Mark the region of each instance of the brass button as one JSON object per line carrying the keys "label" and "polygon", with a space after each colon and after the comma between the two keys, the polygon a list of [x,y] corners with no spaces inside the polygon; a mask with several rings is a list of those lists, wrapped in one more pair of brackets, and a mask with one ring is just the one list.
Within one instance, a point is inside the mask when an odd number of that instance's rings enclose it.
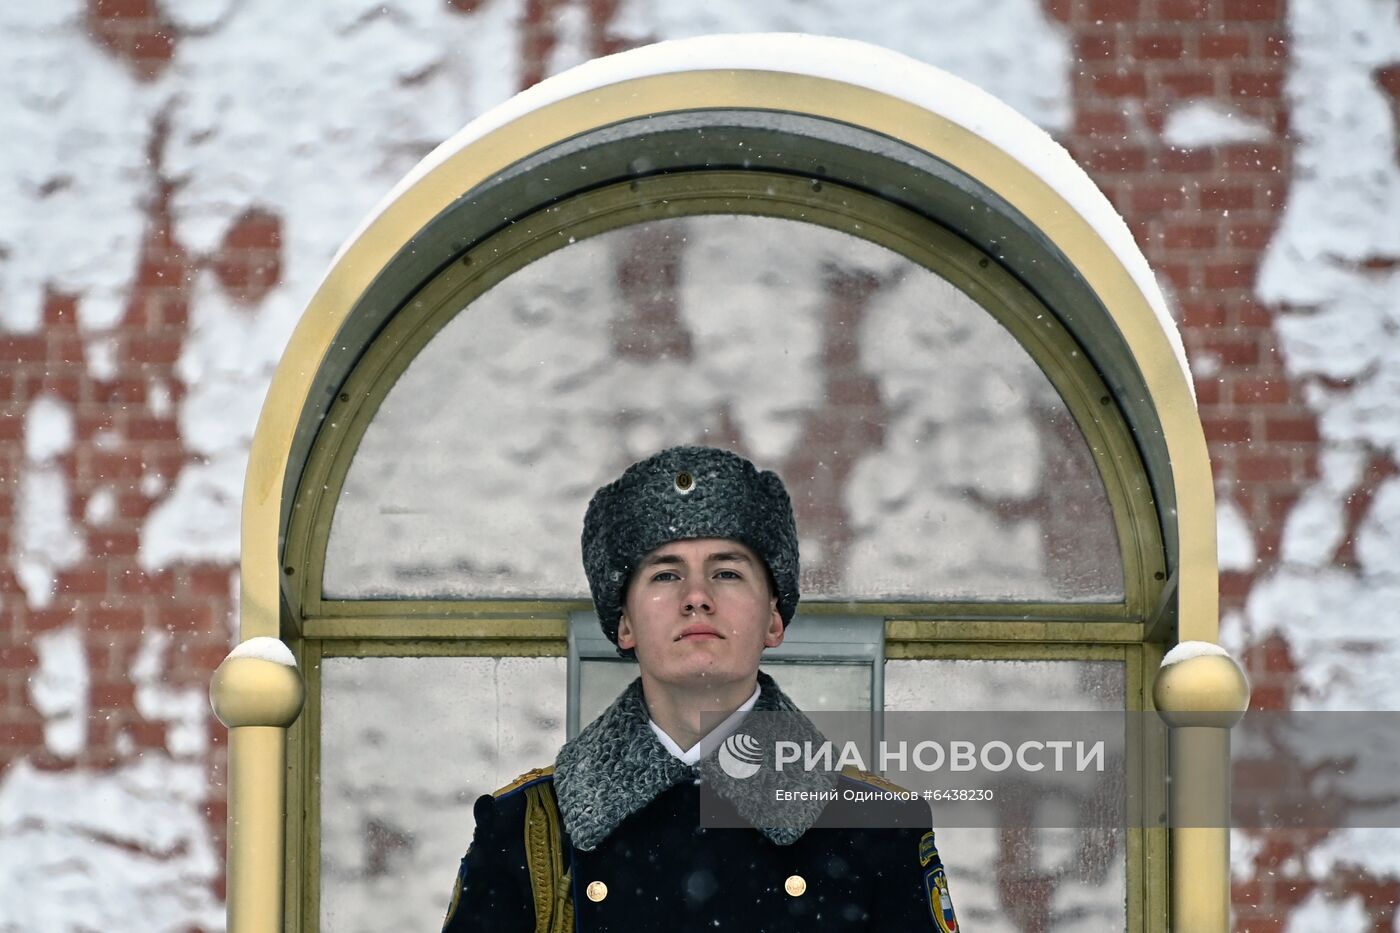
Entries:
{"label": "brass button", "polygon": [[807,884],[805,880],[802,876],[794,874],[788,877],[784,883],[784,888],[787,894],[791,896],[796,897],[803,895],[807,888]]}
{"label": "brass button", "polygon": [[694,479],[691,473],[684,471],[680,471],[675,478],[675,488],[682,493],[687,493],[694,487]]}
{"label": "brass button", "polygon": [[591,881],[586,888],[586,895],[589,900],[593,902],[601,902],[607,897],[608,891],[607,886],[604,882],[598,881]]}

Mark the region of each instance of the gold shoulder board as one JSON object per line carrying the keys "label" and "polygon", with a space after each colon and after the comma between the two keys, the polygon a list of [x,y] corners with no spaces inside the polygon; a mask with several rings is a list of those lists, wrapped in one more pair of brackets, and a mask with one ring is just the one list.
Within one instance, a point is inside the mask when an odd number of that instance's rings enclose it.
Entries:
{"label": "gold shoulder board", "polygon": [[553,764],[545,767],[537,768],[526,772],[492,793],[492,797],[500,797],[515,790],[524,785],[541,778],[552,775],[554,768]]}

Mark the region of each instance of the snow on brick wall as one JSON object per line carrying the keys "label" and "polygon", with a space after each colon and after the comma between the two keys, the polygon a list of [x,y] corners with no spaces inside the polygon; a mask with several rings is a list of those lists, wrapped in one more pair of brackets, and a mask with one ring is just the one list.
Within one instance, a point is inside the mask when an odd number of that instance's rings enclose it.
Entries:
{"label": "snow on brick wall", "polygon": [[[1384,680],[1395,583],[1386,566],[1400,522],[1397,474],[1396,215],[1400,13],[1392,0],[1156,0],[1018,0],[682,4],[651,0],[360,0],[289,7],[266,0],[57,0],[0,9],[0,126],[10,144],[0,161],[0,600],[0,930],[220,928],[224,736],[203,705],[207,679],[232,639],[239,494],[248,440],[272,368],[300,309],[337,245],[396,179],[450,131],[517,89],[581,60],[641,42],[718,31],[812,31],[873,41],[961,73],[1058,133],[1123,213],[1172,298],[1184,332],[1221,493],[1224,637],[1249,663],[1259,705],[1391,705],[1398,699]],[[1390,923],[1400,874],[1386,836],[1334,834],[1303,860],[1303,840],[1240,833],[1234,874],[1240,929],[1274,928],[1298,904],[1294,925]],[[1369,643],[1362,663],[1344,641],[1355,621]]]}

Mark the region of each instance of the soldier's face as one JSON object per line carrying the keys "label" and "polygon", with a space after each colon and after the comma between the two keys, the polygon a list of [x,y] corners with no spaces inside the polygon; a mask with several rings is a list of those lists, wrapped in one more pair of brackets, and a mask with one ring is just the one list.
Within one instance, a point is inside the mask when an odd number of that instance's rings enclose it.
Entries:
{"label": "soldier's face", "polygon": [[618,632],[619,647],[635,649],[642,670],[656,681],[678,685],[700,685],[753,680],[764,647],[775,647],[783,641],[783,625],[763,561],[744,544],[726,539],[694,539],[667,543],[647,554],[631,577]]}

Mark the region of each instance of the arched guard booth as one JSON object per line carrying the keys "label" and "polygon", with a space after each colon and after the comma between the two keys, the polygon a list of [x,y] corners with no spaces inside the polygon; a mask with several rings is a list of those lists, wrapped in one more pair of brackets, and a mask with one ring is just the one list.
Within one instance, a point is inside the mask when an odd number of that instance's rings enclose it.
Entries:
{"label": "arched guard booth", "polygon": [[[1006,697],[1067,709],[1158,710],[1171,726],[1172,797],[1227,799],[1228,732],[1248,698],[1240,668],[1219,648],[1214,504],[1210,463],[1179,338],[1144,259],[1107,201],[1055,142],[1000,102],[939,70],[864,44],[799,36],[724,36],[665,43],[590,62],[527,91],[468,125],[414,169],[338,253],[291,339],[269,390],[250,454],[242,520],[241,643],[216,674],[211,698],[230,735],[229,931],[348,929],[351,898],[421,900],[414,877],[431,867],[439,917],[470,830],[470,798],[553,756],[551,746],[586,723],[631,675],[596,632],[576,556],[586,495],[635,457],[674,442],[731,445],[788,478],[802,531],[804,604],[775,665],[798,702],[847,710],[992,708]],[[1078,905],[1017,903],[1017,878],[974,837],[940,833],[964,924],[977,929],[1042,908],[1110,929],[1224,931],[1228,925],[1228,830],[1224,826],[1128,827],[1093,846],[1076,837],[1057,877]],[[1043,842],[1023,841],[1028,860],[1045,859]]]}

